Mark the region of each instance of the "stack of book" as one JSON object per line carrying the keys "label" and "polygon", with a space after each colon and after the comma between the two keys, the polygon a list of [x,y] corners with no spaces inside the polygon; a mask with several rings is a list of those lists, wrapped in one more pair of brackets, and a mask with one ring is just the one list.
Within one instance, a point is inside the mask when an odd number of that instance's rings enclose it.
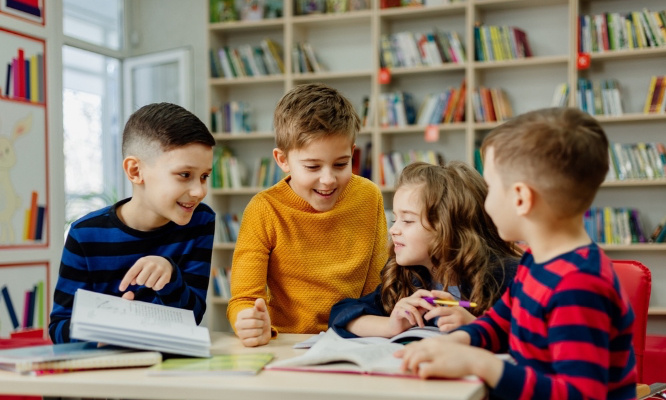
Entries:
{"label": "stack of book", "polygon": [[379,122],[381,127],[398,126],[404,127],[408,125],[414,124],[416,120],[416,114],[413,97],[410,93],[406,92],[397,91],[390,93],[384,93],[380,94],[378,112],[379,110]]}
{"label": "stack of book", "polygon": [[592,240],[598,243],[609,244],[626,244],[647,242],[637,209],[631,208],[597,207],[592,207],[584,214],[584,223],[586,231]]}
{"label": "stack of book", "polygon": [[444,165],[444,158],[441,154],[431,150],[423,151],[412,150],[404,153],[396,151],[385,154],[380,154],[380,181],[382,185],[390,187],[394,186],[398,177],[404,168],[405,166],[417,161],[427,162],[436,165]]}
{"label": "stack of book", "polygon": [[430,32],[416,33],[408,31],[382,35],[380,41],[380,66],[389,68],[400,67],[433,66],[449,63],[463,63],[466,59],[464,44],[456,32],[443,32],[436,29]]}
{"label": "stack of book", "polygon": [[224,268],[212,267],[213,287],[215,295],[220,297],[224,299],[230,299],[231,297],[229,275],[230,277],[230,272],[228,268]]}
{"label": "stack of book", "polygon": [[323,72],[326,70],[323,64],[319,60],[311,44],[307,42],[301,42],[294,45],[292,52],[292,65],[294,73],[304,73]]}
{"label": "stack of book", "polygon": [[532,53],[527,38],[527,34],[522,30],[518,28],[509,26],[494,26],[480,25],[474,27],[475,53],[475,57],[476,61],[490,61],[509,60],[521,58],[531,57]]}
{"label": "stack of book", "polygon": [[221,105],[220,107],[213,107],[211,110],[211,131],[235,134],[241,134],[248,133],[253,131],[252,120],[252,108],[248,102],[231,101]]}
{"label": "stack of book", "polygon": [[218,224],[216,224],[217,232],[216,241],[222,243],[232,243],[237,241],[240,224],[240,220],[236,213],[225,213],[218,216]]}
{"label": "stack of book", "polygon": [[497,121],[501,122],[513,117],[513,109],[509,100],[503,89],[499,88],[488,88],[481,86],[474,91],[472,99],[475,117],[475,121],[480,122],[492,122]]}
{"label": "stack of book", "polygon": [[274,75],[279,75],[284,73],[284,65],[282,57],[282,49],[280,45],[271,39],[263,39],[260,46],[242,45],[235,48],[226,46],[216,50],[210,48],[209,52],[211,76],[214,78],[224,77],[229,79],[233,78]]}
{"label": "stack of book", "polygon": [[243,187],[247,180],[247,170],[244,164],[238,160],[238,158],[234,156],[232,151],[228,147],[218,146],[214,150],[214,154],[211,178],[211,187],[215,188],[232,189],[238,189]]}
{"label": "stack of book", "polygon": [[666,146],[661,143],[640,143],[610,143],[609,150],[610,168],[606,180],[611,181],[634,179],[661,179],[666,178]]}
{"label": "stack of book", "polygon": [[666,113],[666,100],[664,94],[666,90],[666,76],[662,75],[663,76],[652,76],[648,90],[643,112],[647,114],[650,113]]}
{"label": "stack of book", "polygon": [[423,126],[434,124],[447,123],[456,123],[465,121],[466,84],[463,80],[460,88],[451,88],[443,93],[427,95],[420,107],[416,119],[416,125]]}
{"label": "stack of book", "polygon": [[579,52],[584,53],[600,52],[627,49],[638,49],[650,47],[666,46],[666,11],[654,12],[644,8],[643,10],[630,12],[625,14],[617,13],[605,13],[593,15],[584,15],[579,17],[578,29],[579,35]]}
{"label": "stack of book", "polygon": [[276,164],[275,160],[271,157],[263,157],[257,160],[251,179],[250,186],[253,187],[267,188],[273,186],[285,177],[286,175]]}
{"label": "stack of book", "polygon": [[620,91],[617,80],[613,79],[609,79],[593,82],[588,79],[581,78],[577,80],[576,101],[579,108],[592,115],[601,115],[618,116],[623,114],[623,110]]}

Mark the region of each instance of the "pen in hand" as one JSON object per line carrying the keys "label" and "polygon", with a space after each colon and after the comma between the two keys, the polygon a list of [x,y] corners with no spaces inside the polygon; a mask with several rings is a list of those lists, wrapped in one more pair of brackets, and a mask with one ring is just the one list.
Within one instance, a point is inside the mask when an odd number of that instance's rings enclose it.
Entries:
{"label": "pen in hand", "polygon": [[439,299],[432,297],[424,297],[422,298],[431,304],[436,305],[455,306],[459,306],[467,308],[473,308],[477,306],[476,302],[472,302],[461,300],[460,301]]}

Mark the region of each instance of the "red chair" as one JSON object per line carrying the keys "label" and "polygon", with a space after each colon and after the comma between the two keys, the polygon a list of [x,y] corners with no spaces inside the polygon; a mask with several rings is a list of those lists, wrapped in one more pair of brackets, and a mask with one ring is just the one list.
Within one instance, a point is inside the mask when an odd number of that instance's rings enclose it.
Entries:
{"label": "red chair", "polygon": [[622,260],[613,260],[613,265],[621,285],[629,300],[635,315],[633,338],[634,351],[636,356],[637,374],[637,382],[643,382],[643,368],[646,340],[646,335],[648,311],[651,292],[651,273],[649,269],[638,261]]}

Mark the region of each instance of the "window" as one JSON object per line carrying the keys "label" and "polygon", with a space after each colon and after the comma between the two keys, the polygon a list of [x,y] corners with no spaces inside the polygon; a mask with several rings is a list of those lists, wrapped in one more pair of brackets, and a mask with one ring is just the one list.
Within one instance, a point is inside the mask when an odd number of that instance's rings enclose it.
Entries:
{"label": "window", "polygon": [[[113,203],[124,196],[120,149],[122,129],[121,85],[121,61],[116,57],[123,41],[123,21],[122,16],[123,0],[65,0],[63,4],[63,24],[66,44],[63,48],[63,103],[65,175],[66,219],[67,225],[89,212]],[[85,46],[86,50],[74,47],[79,41],[89,42],[92,46]]]}

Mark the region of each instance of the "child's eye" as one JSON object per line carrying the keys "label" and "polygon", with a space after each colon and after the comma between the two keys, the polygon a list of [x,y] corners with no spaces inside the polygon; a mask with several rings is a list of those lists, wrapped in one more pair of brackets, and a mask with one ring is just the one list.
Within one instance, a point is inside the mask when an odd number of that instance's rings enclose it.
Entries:
{"label": "child's eye", "polygon": [[190,173],[186,172],[182,173],[179,174],[179,175],[184,178],[188,178],[190,177]]}
{"label": "child's eye", "polygon": [[350,162],[345,162],[343,163],[336,163],[335,166],[337,168],[345,168],[349,163]]}
{"label": "child's eye", "polygon": [[203,174],[201,177],[202,180],[205,181],[209,179],[210,175],[208,174]]}
{"label": "child's eye", "polygon": [[319,166],[310,166],[306,165],[305,168],[309,170],[315,170],[319,168]]}

